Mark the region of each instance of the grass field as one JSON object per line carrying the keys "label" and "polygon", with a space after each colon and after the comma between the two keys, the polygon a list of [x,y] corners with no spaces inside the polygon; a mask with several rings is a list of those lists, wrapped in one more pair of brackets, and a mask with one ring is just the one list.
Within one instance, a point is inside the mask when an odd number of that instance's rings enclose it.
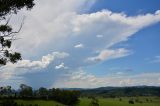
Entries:
{"label": "grass field", "polygon": [[[160,97],[139,97],[138,98],[138,100],[142,102],[143,103],[138,103],[136,102],[135,101],[137,98],[137,97],[132,97],[133,98],[121,98],[121,100],[120,102],[120,98],[98,98],[99,104],[101,106],[160,106]],[[37,100],[15,100],[19,105],[23,104],[23,106],[30,106],[31,103],[33,105],[31,106],[36,106],[37,103],[38,105],[39,106],[66,106],[62,104],[54,101]],[[91,99],[85,98],[80,98],[80,100],[79,104],[75,105],[78,106],[89,106],[89,105],[91,101]],[[127,102],[131,99],[135,102],[134,103],[135,104],[130,104]]]}
{"label": "grass field", "polygon": [[[105,99],[107,98],[101,98],[97,99],[99,100],[99,105],[102,106],[160,106],[160,98],[156,97],[148,97],[150,98],[144,97],[139,97],[138,100],[139,100],[143,103],[140,103],[134,102],[134,104],[130,104],[127,102],[131,99],[136,100],[134,99],[138,99],[134,97],[132,98],[120,98],[122,99],[120,102],[119,98],[114,98],[116,99],[111,98]],[[86,98],[81,98],[80,101],[79,105],[76,106],[89,106],[89,104],[91,101],[90,99]],[[147,102],[146,99],[150,100]],[[150,101],[151,100],[153,101]]]}
{"label": "grass field", "polygon": [[28,105],[32,104],[32,106],[36,106],[34,105],[38,104],[38,106],[65,106],[63,104],[53,101],[37,100],[17,100],[15,101],[19,104],[24,104],[24,106],[30,106]]}

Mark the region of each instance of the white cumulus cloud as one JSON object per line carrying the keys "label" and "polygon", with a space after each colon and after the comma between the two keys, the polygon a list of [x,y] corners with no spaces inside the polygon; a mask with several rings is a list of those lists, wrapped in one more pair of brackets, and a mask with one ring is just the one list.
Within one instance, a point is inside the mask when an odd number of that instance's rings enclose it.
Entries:
{"label": "white cumulus cloud", "polygon": [[54,52],[51,54],[49,54],[45,56],[44,55],[40,61],[23,60],[22,60],[15,64],[9,63],[7,65],[0,67],[0,80],[5,80],[13,78],[15,78],[20,75],[23,75],[27,73],[34,73],[40,71],[42,69],[46,68],[50,63],[54,62],[55,59],[62,59],[69,56],[69,54],[64,52]]}
{"label": "white cumulus cloud", "polygon": [[63,64],[65,63],[62,63],[60,64],[56,66],[55,65],[55,69],[58,69],[56,70],[61,69],[68,69],[68,67]]}
{"label": "white cumulus cloud", "polygon": [[77,48],[83,48],[85,46],[82,44],[78,44],[73,47]]}

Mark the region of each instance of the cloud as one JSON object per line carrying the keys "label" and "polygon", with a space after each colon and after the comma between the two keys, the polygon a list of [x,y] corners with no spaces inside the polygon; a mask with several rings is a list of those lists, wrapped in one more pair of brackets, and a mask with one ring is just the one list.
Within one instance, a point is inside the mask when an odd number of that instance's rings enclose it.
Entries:
{"label": "cloud", "polygon": [[49,54],[45,56],[42,56],[42,59],[39,61],[23,60],[22,60],[15,64],[9,63],[7,65],[0,67],[0,73],[1,71],[0,78],[2,80],[9,80],[14,78],[15,79],[19,78],[19,76],[21,76],[27,73],[33,73],[41,71],[43,69],[44,69],[55,60],[61,59],[65,58],[69,56],[69,54],[64,52],[54,52],[51,54]]}
{"label": "cloud", "polygon": [[154,13],[156,14],[160,14],[160,10],[158,10]]}
{"label": "cloud", "polygon": [[[140,15],[132,17],[133,16],[127,16],[126,14],[122,13],[114,13],[111,11],[107,10],[103,10],[95,13],[85,14],[75,16],[75,18],[73,18],[73,28],[72,28],[75,35],[79,35],[79,37],[76,37],[80,40],[82,40],[82,43],[89,47],[94,49],[97,48],[108,48],[120,42],[128,40],[128,38],[132,36],[138,31],[143,28],[158,22],[160,21],[160,14],[156,12],[155,14],[149,14],[149,13],[145,15]],[[97,40],[94,36],[96,36],[97,35],[103,35],[103,39],[101,39]],[[90,40],[93,42],[88,42],[88,40]]]}
{"label": "cloud", "polygon": [[[89,65],[94,65],[99,62],[108,60],[121,58],[129,55],[133,52],[124,48],[117,48],[113,49],[111,48],[121,42],[126,41],[130,38],[137,32],[146,27],[158,23],[160,20],[160,14],[159,10],[154,13],[149,13],[141,15],[133,16],[129,16],[123,13],[116,13],[109,10],[104,10],[91,13],[86,12],[95,2],[95,0],[58,0],[37,0],[35,6],[32,10],[28,12],[24,11],[18,13],[18,16],[13,16],[11,23],[14,26],[18,29],[20,27],[16,26],[19,21],[25,15],[26,17],[23,28],[17,37],[22,39],[14,41],[12,48],[20,52],[25,59],[21,61],[16,64],[8,64],[7,66],[0,69],[1,74],[0,77],[2,79],[8,78],[15,76],[24,77],[24,73],[28,73],[37,72],[38,75],[40,71],[55,70],[56,66],[49,67],[52,63],[56,62],[58,68],[62,69],[66,66],[69,67],[70,71],[76,70],[80,67],[85,67]],[[56,57],[58,60],[59,58],[57,53],[50,53],[53,51],[63,51],[71,56],[63,61],[55,61]],[[55,76],[55,81],[59,80],[59,77],[64,75],[63,70],[59,76],[59,74]],[[89,75],[81,78],[84,79],[90,77],[95,79],[94,75]],[[79,48],[83,47],[83,49],[73,49],[74,46]],[[82,82],[78,84],[88,87],[87,83],[85,86]],[[84,60],[86,60],[86,59],[92,63],[88,63]],[[67,78],[62,78],[60,79],[67,80]],[[49,54],[49,55],[44,56],[44,54]],[[65,65],[61,63],[65,62]],[[35,60],[40,59],[37,61]],[[74,84],[77,85],[78,83]]]}
{"label": "cloud", "polygon": [[[70,49],[74,43],[80,42],[87,47],[89,51],[93,52],[96,49],[102,49],[111,47],[116,44],[120,42],[126,41],[130,37],[134,35],[139,30],[148,26],[156,23],[160,21],[160,15],[157,11],[153,14],[148,13],[148,14],[133,16],[128,16],[123,13],[115,13],[111,11],[107,10],[100,11],[93,13],[83,14],[79,14],[77,8],[81,6],[84,6],[87,0],[81,0],[76,1],[71,0],[66,3],[66,2],[62,0],[58,1],[54,1],[48,0],[44,5],[43,1],[38,2],[36,7],[29,13],[23,12],[28,16],[25,21],[23,29],[19,35],[22,39],[15,42],[14,47],[19,51],[26,57],[33,57],[39,53],[43,53],[45,49],[45,51],[49,51],[49,49],[54,49],[58,50],[62,48]],[[103,39],[97,39],[96,35],[103,35]],[[34,53],[30,56],[25,52],[26,50]],[[88,40],[93,41],[88,43]],[[31,38],[33,40],[27,40]],[[22,44],[24,46],[18,46]],[[65,47],[67,43],[67,48]],[[62,5],[65,4],[67,5]]]}
{"label": "cloud", "polygon": [[73,47],[77,48],[83,48],[85,46],[82,44],[78,44]]}
{"label": "cloud", "polygon": [[52,54],[48,54],[48,55],[42,57],[41,61],[35,61],[25,60],[19,61],[16,65],[17,68],[27,68],[36,69],[43,68],[47,67],[50,63],[54,61],[54,59],[61,59],[69,56],[69,54],[64,52],[53,52]]}
{"label": "cloud", "polygon": [[154,59],[150,60],[150,63],[160,63],[160,56],[155,56]]}
{"label": "cloud", "polygon": [[[69,74],[68,76],[68,80],[60,80],[54,85],[57,87],[63,87],[80,88],[91,88],[111,86],[136,86],[143,85],[156,86],[160,86],[160,82],[159,77],[160,77],[160,73],[142,73],[138,75],[131,75],[121,74],[98,76],[91,74],[89,74],[83,70],[76,70],[78,71]],[[63,85],[59,84],[62,83],[63,83]]]}
{"label": "cloud", "polygon": [[62,63],[60,64],[56,66],[55,65],[55,69],[58,69],[56,70],[61,69],[68,69],[68,67],[63,64],[65,63]]}
{"label": "cloud", "polygon": [[[23,11],[18,13],[18,16],[13,16],[11,22],[13,26],[17,25],[17,23],[21,23],[19,21],[24,15],[26,16],[23,28],[19,34],[18,35],[19,38],[23,38],[21,40],[17,40],[14,44],[14,48],[24,54],[23,55],[23,56],[28,57],[32,57],[37,56],[37,53],[43,53],[47,46],[53,45],[52,46],[52,48],[48,47],[49,49],[55,48],[61,44],[65,38],[69,36],[72,29],[71,21],[76,15],[80,13],[88,10],[93,3],[94,5],[95,0],[89,0],[91,1],[85,0],[66,0],[68,1],[62,0],[47,0],[44,2],[43,0],[39,0],[34,4],[36,4],[34,8],[30,11]],[[32,56],[28,56],[28,53],[24,52],[27,51],[32,52]],[[83,10],[79,9],[83,7]],[[22,46],[18,46],[22,44],[24,45]],[[56,42],[58,41],[59,43]]]}
{"label": "cloud", "polygon": [[120,58],[127,56],[131,54],[131,51],[127,50],[123,48],[119,48],[121,49],[111,50],[107,49],[109,50],[103,50],[98,54],[99,55],[94,57],[90,57],[86,60],[96,62],[97,61],[101,61],[113,59]]}
{"label": "cloud", "polygon": [[99,35],[95,36],[98,38],[103,38],[103,35]]}
{"label": "cloud", "polygon": [[[88,74],[84,71],[81,69],[76,70],[75,72],[71,72],[65,75],[64,75],[67,80],[67,81],[63,79],[60,79],[57,81],[56,82],[53,86],[55,87],[59,87],[61,88],[66,87],[77,88],[90,87],[88,86],[92,87],[95,83],[96,85],[97,80],[96,76],[92,75],[93,74]],[[63,83],[63,85],[59,84],[62,83]]]}

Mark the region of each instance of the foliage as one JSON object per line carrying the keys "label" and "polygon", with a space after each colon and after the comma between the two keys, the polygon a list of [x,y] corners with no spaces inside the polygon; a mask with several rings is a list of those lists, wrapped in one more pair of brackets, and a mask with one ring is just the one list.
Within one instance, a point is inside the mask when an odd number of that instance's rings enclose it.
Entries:
{"label": "foliage", "polygon": [[[32,91],[32,87],[29,86],[24,84],[22,84],[21,83],[20,88],[16,93],[15,90],[9,90],[5,88],[7,87],[1,87],[0,92],[1,92],[0,97],[3,98],[17,99],[32,100],[37,99],[50,100],[54,100],[58,102],[62,103],[66,105],[72,105],[77,104],[79,100],[80,92],[78,91],[71,90],[55,89],[56,88],[49,89],[42,87],[37,90]],[[8,91],[12,92],[8,95]]]}
{"label": "foliage", "polygon": [[99,103],[97,102],[99,102],[97,98],[93,97],[90,99],[92,99],[90,104],[88,105],[91,106],[99,106]]}
{"label": "foliage", "polygon": [[134,104],[134,101],[132,100],[127,101],[130,103],[128,104]]}
{"label": "foliage", "polygon": [[[8,26],[10,18],[7,20],[6,20],[8,16],[8,15],[17,14],[18,11],[25,7],[28,10],[32,9],[32,8],[34,5],[33,1],[35,0],[0,0],[0,23],[1,21],[0,28],[0,65],[6,65],[6,63],[10,61],[11,63],[15,63],[19,60],[21,60],[21,54],[17,52],[13,52],[10,50],[12,43],[13,40],[17,40],[13,37],[16,35],[17,32],[18,34],[22,27],[22,25],[21,25],[19,30],[17,31],[13,31],[13,29],[9,24]],[[4,21],[6,21],[5,25],[4,23],[3,25]]]}
{"label": "foliage", "polygon": [[33,91],[32,92],[32,87],[28,86],[24,84],[21,84],[20,87],[20,96],[24,98],[28,97],[32,97]]}
{"label": "foliage", "polygon": [[17,106],[17,103],[10,99],[5,99],[7,100],[2,100],[2,104],[1,102],[0,106]]}
{"label": "foliage", "polygon": [[11,96],[13,92],[11,88],[11,86],[8,86],[4,87],[0,87],[0,95],[7,96]]}
{"label": "foliage", "polygon": [[49,93],[47,89],[43,87],[42,87],[40,88],[39,89],[37,95],[42,98],[46,98],[47,100],[48,96]]}

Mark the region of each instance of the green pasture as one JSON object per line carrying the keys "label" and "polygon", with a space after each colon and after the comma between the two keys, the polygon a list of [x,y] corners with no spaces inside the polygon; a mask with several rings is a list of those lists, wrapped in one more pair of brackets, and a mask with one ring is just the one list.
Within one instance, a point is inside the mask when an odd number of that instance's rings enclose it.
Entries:
{"label": "green pasture", "polygon": [[55,101],[51,100],[47,101],[43,100],[15,100],[15,103],[16,101],[19,105],[23,104],[25,106],[30,106],[31,103],[33,105],[31,106],[36,106],[36,104],[39,106],[64,106],[64,105]]}
{"label": "green pasture", "polygon": [[[122,97],[124,98],[119,99],[121,98],[97,98],[99,102],[98,102],[100,106],[160,106],[160,97],[124,97],[126,98]],[[16,101],[19,105],[23,104],[23,106],[31,106],[32,103],[32,106],[36,106],[36,103],[39,106],[66,106],[62,104],[52,100],[44,101],[46,100],[15,100],[15,103]],[[80,98],[80,100],[79,104],[75,105],[78,106],[89,106],[89,105],[91,101],[91,99],[85,98]],[[134,102],[134,104],[129,104],[128,101],[132,99]],[[142,103],[138,103],[134,101],[137,99]]]}
{"label": "green pasture", "polygon": [[16,103],[21,106],[64,106],[64,105],[55,101],[51,100],[46,100],[48,101],[44,100],[15,100]]}
{"label": "green pasture", "polygon": [[[120,102],[120,98],[98,98],[99,104],[101,106],[160,106],[160,98],[158,97],[131,97],[133,98],[121,98],[121,100]],[[91,99],[85,98],[81,98],[80,101],[79,105],[76,106],[89,106],[89,105],[91,101]],[[134,99],[137,99],[143,103],[139,103],[135,102],[133,103],[135,104],[130,104],[127,102],[131,99],[134,101],[136,100]],[[149,99],[148,100],[148,101],[145,100]]]}

